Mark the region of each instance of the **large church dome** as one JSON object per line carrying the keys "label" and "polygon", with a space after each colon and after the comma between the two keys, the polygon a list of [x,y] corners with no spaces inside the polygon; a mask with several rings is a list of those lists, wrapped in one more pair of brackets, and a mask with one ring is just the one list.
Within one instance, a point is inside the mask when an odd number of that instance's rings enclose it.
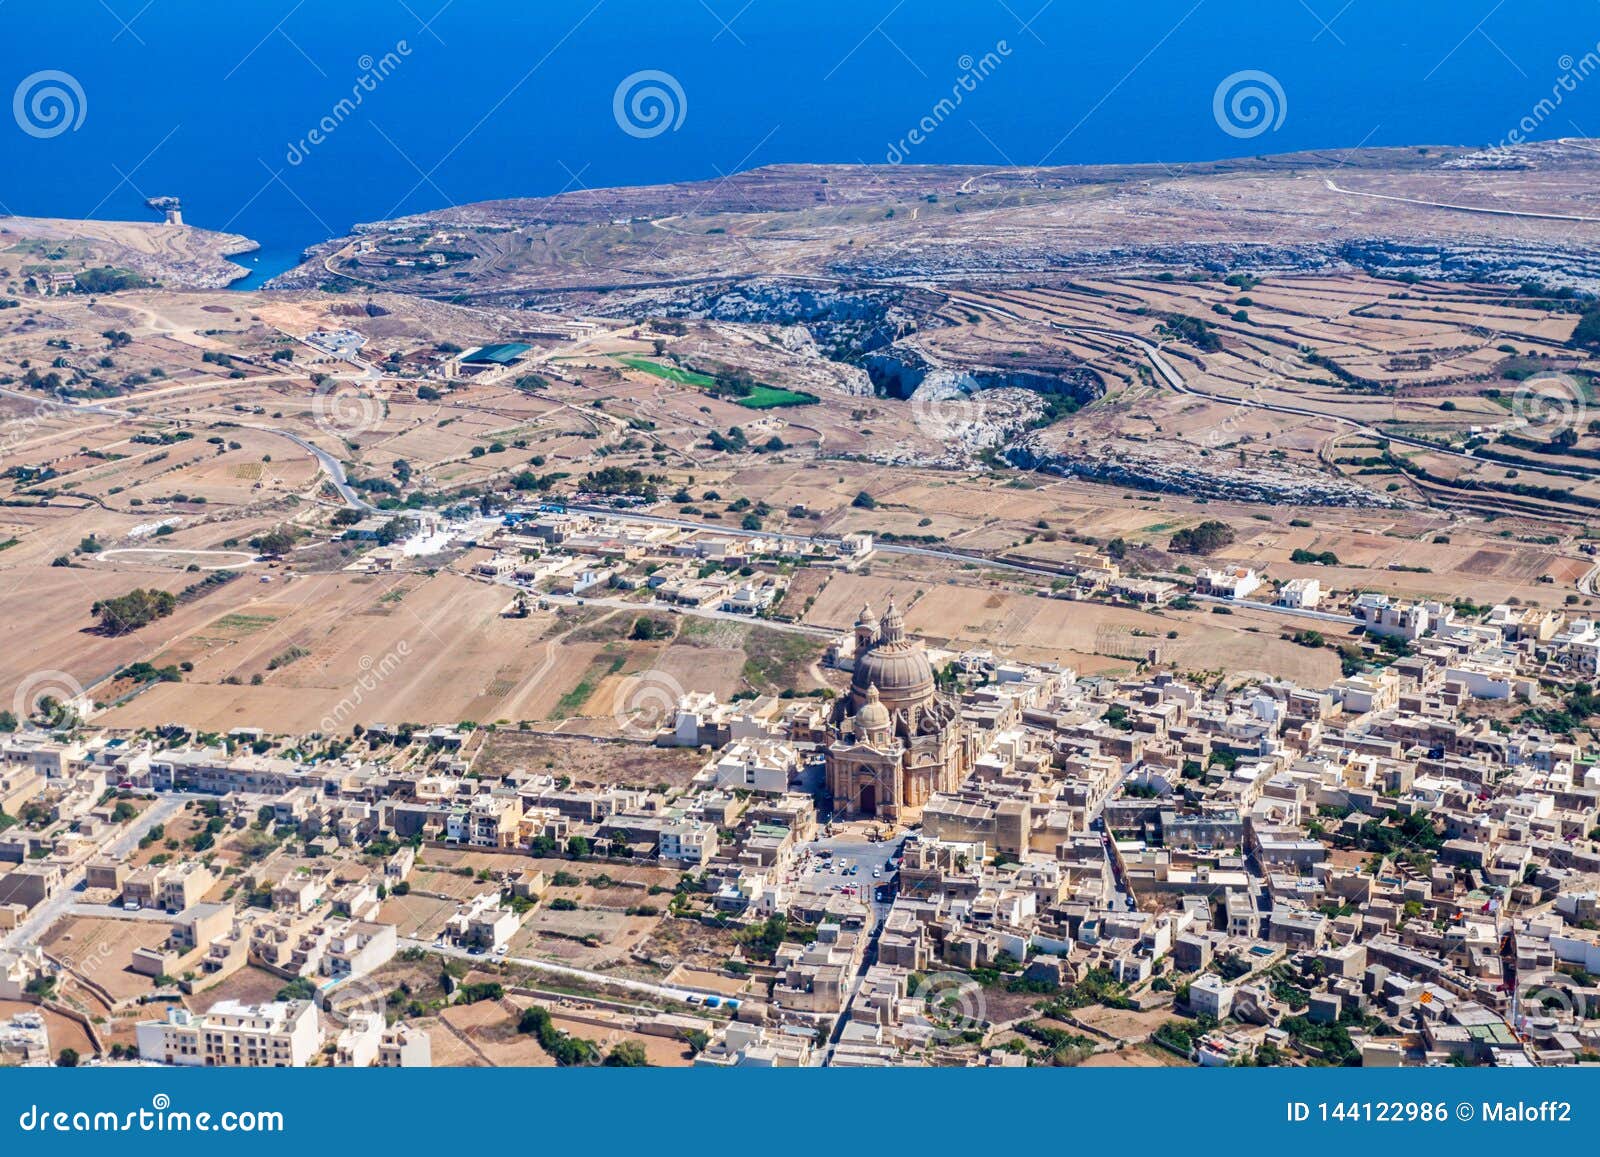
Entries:
{"label": "large church dome", "polygon": [[906,638],[903,619],[892,600],[883,619],[877,642],[871,648],[856,656],[852,684],[852,697],[858,707],[866,701],[869,688],[876,687],[883,706],[891,711],[922,705],[932,698],[935,688],[933,672],[924,647]]}

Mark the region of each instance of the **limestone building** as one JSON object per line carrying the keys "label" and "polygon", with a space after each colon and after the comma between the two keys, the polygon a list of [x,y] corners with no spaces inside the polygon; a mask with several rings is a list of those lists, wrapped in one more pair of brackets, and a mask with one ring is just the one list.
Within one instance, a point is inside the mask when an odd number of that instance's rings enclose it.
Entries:
{"label": "limestone building", "polygon": [[825,765],[835,815],[843,817],[880,817],[894,823],[916,823],[922,808],[934,793],[954,791],[972,768],[974,742],[961,724],[958,702],[937,691],[932,668],[923,646],[907,638],[903,619],[892,598],[881,623],[866,606],[855,624],[856,645],[851,691],[836,707]]}

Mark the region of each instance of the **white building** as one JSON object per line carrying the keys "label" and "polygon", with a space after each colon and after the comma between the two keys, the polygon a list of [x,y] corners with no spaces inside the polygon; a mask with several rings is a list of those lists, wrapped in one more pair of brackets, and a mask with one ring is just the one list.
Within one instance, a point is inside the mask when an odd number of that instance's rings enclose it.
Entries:
{"label": "white building", "polygon": [[232,1000],[220,1002],[200,1016],[181,1008],[170,1008],[165,1021],[140,1022],[135,1029],[141,1059],[171,1065],[219,1067],[304,1067],[322,1046],[316,1005],[305,1001],[279,1001],[252,1006]]}
{"label": "white building", "polygon": [[1284,583],[1278,592],[1277,605],[1297,609],[1316,609],[1321,602],[1322,594],[1319,580],[1315,578],[1297,578]]}
{"label": "white building", "polygon": [[1216,973],[1206,973],[1191,983],[1189,989],[1189,1006],[1198,1015],[1210,1015],[1220,1022],[1231,1015],[1236,991],[1235,987],[1228,984]]}
{"label": "white building", "polygon": [[1197,588],[1200,593],[1230,599],[1245,599],[1262,585],[1262,578],[1250,567],[1231,567],[1221,569],[1203,568],[1197,577]]}
{"label": "white building", "polygon": [[699,821],[684,821],[663,827],[660,833],[658,848],[660,859],[664,862],[684,867],[701,866],[710,860],[718,845],[716,830],[712,825]]}
{"label": "white building", "polygon": [[371,1066],[378,1057],[380,1042],[384,1034],[384,1017],[377,1013],[356,1012],[350,1015],[347,1027],[340,1032],[336,1041],[336,1063],[343,1067],[365,1068]]}
{"label": "white building", "polygon": [[383,1032],[379,1045],[376,1062],[379,1067],[431,1067],[431,1042],[426,1032],[400,1022]]}
{"label": "white building", "polygon": [[1446,619],[1442,605],[1437,603],[1395,603],[1383,594],[1362,594],[1352,605],[1352,615],[1362,622],[1369,633],[1399,637],[1412,642],[1437,629]]}
{"label": "white building", "polygon": [[746,582],[724,595],[719,604],[719,609],[726,612],[754,615],[772,605],[781,589],[777,581],[769,578],[754,582]]}
{"label": "white building", "polygon": [[1569,666],[1582,673],[1591,675],[1600,674],[1600,631],[1594,621],[1585,619],[1570,621],[1562,631],[1553,638],[1552,642],[1566,657]]}
{"label": "white building", "polygon": [[729,746],[720,757],[706,767],[711,787],[733,790],[742,789],[764,794],[781,795],[788,791],[790,777],[800,769],[801,761],[798,751],[786,743],[753,741],[735,743]]}

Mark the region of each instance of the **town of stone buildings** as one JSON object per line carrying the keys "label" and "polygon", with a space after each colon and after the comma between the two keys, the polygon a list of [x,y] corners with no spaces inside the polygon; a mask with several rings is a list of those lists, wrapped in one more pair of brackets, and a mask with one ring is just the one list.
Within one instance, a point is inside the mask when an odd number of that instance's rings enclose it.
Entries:
{"label": "town of stone buildings", "polygon": [[[1600,1060],[1600,772],[1593,749],[1570,740],[1600,649],[1595,623],[1528,607],[1458,608],[1310,590],[1298,579],[1277,592],[1276,605],[1356,623],[1355,672],[1325,688],[1174,672],[1152,655],[1118,678],[929,648],[908,632],[898,603],[862,608],[854,629],[826,645],[839,693],[739,700],[685,691],[616,738],[575,739],[587,761],[488,759],[490,729],[448,721],[355,727],[324,735],[22,727],[0,741],[0,929],[0,1052],[8,1063],[251,1066],[606,1064],[821,1066],[1213,1065],[1544,1066]],[[591,568],[608,556],[622,585],[641,555],[703,557],[704,537],[607,516],[533,513],[486,532],[495,560],[536,538],[550,549],[483,568],[486,583]],[[657,606],[759,600],[764,571],[709,592],[669,567],[655,570]],[[1268,599],[1259,575],[1209,575],[1149,598]],[[656,783],[585,771],[645,756],[676,759],[686,774]],[[1055,596],[1073,598],[1124,580],[1103,557]],[[774,546],[726,534],[709,548],[742,559]],[[872,556],[871,540],[830,547],[843,567]]]}

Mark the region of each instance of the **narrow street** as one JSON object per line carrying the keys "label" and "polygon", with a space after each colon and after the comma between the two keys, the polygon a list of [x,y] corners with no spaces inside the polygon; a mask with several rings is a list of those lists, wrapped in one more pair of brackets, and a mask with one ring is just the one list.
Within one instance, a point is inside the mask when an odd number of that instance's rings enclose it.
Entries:
{"label": "narrow street", "polygon": [[85,877],[87,861],[104,856],[122,860],[136,849],[140,840],[154,827],[165,822],[180,811],[189,801],[203,797],[194,793],[164,793],[127,828],[112,835],[65,878],[55,894],[35,907],[28,917],[0,941],[0,947],[13,948],[29,944],[78,903]]}

